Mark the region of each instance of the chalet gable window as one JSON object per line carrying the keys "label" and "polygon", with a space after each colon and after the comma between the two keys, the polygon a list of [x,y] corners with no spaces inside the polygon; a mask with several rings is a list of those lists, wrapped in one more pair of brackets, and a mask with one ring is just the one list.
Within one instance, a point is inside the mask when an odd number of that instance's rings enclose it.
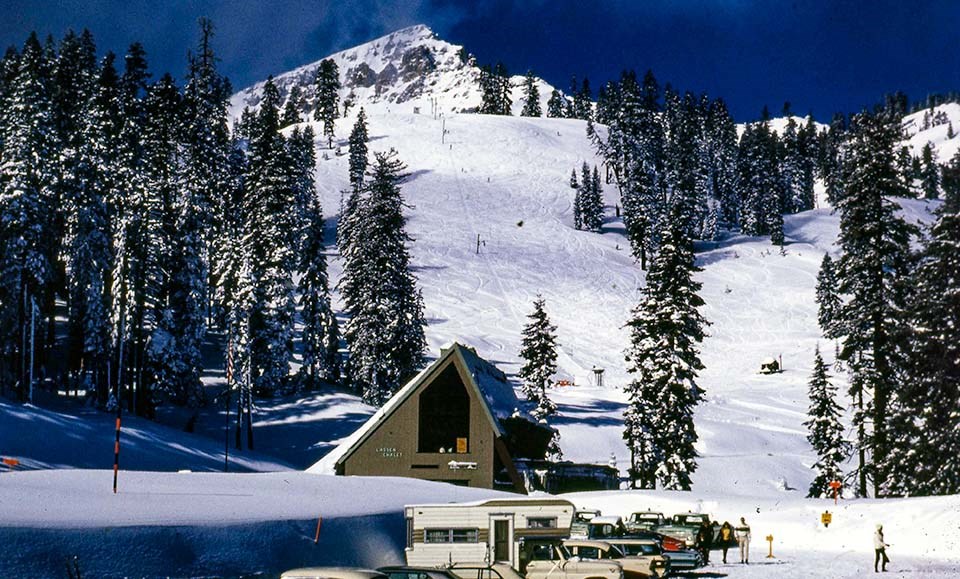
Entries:
{"label": "chalet gable window", "polygon": [[469,453],[470,416],[470,396],[454,365],[450,363],[419,395],[418,453]]}

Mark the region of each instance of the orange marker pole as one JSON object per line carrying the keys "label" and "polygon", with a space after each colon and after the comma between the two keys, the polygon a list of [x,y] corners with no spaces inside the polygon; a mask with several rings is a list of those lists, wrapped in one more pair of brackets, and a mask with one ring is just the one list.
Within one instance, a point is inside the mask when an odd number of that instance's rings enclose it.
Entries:
{"label": "orange marker pole", "polygon": [[322,517],[319,517],[316,529],[315,540],[315,544],[317,544],[319,540],[319,538],[322,522]]}

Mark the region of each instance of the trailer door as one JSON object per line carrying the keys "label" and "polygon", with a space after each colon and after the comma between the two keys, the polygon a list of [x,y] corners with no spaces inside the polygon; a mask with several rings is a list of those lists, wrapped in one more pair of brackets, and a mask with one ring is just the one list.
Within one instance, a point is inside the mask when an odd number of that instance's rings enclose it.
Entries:
{"label": "trailer door", "polygon": [[506,563],[513,567],[515,563],[513,553],[513,514],[508,515],[492,515],[490,527],[492,531],[491,545],[492,549],[492,561]]}

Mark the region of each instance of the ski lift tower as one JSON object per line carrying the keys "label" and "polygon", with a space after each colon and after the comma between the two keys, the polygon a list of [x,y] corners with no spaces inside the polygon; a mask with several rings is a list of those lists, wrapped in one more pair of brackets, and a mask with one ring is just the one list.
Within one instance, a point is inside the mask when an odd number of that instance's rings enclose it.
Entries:
{"label": "ski lift tower", "polygon": [[603,377],[604,369],[593,366],[592,370],[593,370],[595,381],[595,386],[599,388],[603,388]]}

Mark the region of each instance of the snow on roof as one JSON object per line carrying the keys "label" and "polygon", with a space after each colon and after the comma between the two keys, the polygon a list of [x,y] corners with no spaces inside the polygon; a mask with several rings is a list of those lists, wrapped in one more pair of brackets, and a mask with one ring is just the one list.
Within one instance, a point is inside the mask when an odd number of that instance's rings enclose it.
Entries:
{"label": "snow on roof", "polygon": [[525,412],[520,412],[521,404],[505,374],[494,365],[480,357],[472,348],[454,342],[441,349],[441,355],[436,361],[424,369],[399,390],[355,432],[346,438],[335,448],[316,463],[307,469],[307,472],[319,474],[334,474],[338,463],[370,434],[408,398],[421,384],[423,380],[450,356],[458,353],[485,400],[493,419],[495,427],[500,435],[504,431],[498,421],[512,417],[517,417],[534,422]]}
{"label": "snow on roof", "polygon": [[557,497],[540,492],[535,492],[527,496],[519,497],[515,495],[509,495],[502,497],[481,499],[477,500],[460,502],[434,503],[421,503],[406,505],[408,507],[448,507],[453,508],[466,507],[489,506],[495,505],[504,506],[508,504],[520,507],[526,505],[537,506],[541,506],[545,504],[558,505],[567,505],[574,507],[573,503],[566,499]]}

